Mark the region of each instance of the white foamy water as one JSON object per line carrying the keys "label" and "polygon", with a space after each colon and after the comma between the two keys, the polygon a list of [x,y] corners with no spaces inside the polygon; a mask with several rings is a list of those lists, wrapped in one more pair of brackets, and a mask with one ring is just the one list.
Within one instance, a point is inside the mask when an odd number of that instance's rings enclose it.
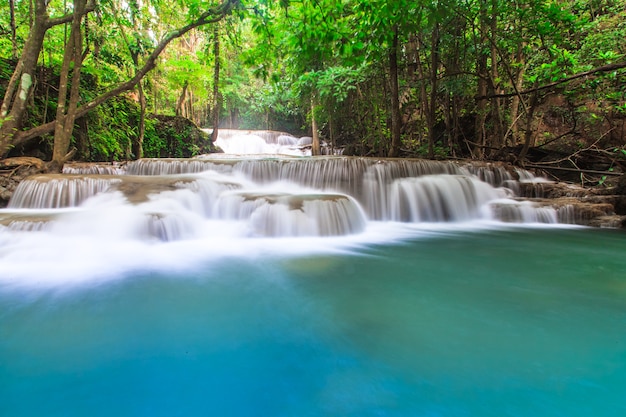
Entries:
{"label": "white foamy water", "polygon": [[[136,161],[127,166],[128,175],[92,174],[39,175],[21,183],[8,208],[0,211],[0,286],[53,285],[63,283],[86,283],[118,278],[134,271],[182,269],[208,267],[214,262],[237,257],[302,256],[310,253],[348,251],[361,246],[462,228],[504,227],[505,223],[542,224],[557,223],[557,211],[514,198],[514,190],[492,185],[514,181],[499,168],[491,173],[485,168],[475,175],[465,168],[449,162],[334,157],[316,158],[246,158],[221,156],[213,158],[183,160],[173,159]],[[277,145],[288,140],[277,136]]]}
{"label": "white foamy water", "polygon": [[300,156],[311,156],[310,143],[300,141],[300,139],[290,135],[281,132],[265,131],[244,131],[224,129],[218,130],[218,138],[214,143],[219,147],[227,154],[245,155],[252,154],[270,154]]}

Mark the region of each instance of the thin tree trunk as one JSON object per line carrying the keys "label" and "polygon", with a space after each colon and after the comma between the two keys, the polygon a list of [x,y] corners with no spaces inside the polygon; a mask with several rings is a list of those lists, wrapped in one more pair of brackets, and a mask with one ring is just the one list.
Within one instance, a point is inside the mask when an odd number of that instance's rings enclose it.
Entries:
{"label": "thin tree trunk", "polygon": [[[491,64],[490,85],[494,95],[500,92],[498,84],[499,77],[498,66],[497,34],[498,14],[497,0],[491,0],[491,18],[490,25],[491,47]],[[502,147],[504,137],[504,133],[502,103],[501,99],[494,97],[491,101],[491,114],[492,122],[491,143],[487,143],[490,147],[498,149]]]}
{"label": "thin tree trunk", "polygon": [[185,81],[182,91],[178,98],[176,106],[175,111],[176,116],[184,116],[183,111],[185,102],[187,97],[188,81]]}
{"label": "thin tree trunk", "polygon": [[538,101],[538,93],[536,92],[532,96],[526,112],[526,125],[525,138],[524,145],[518,157],[520,161],[524,160],[530,148],[533,141],[534,134],[533,129],[533,122],[534,112],[536,108]]}
{"label": "thin tree trunk", "polygon": [[[5,93],[0,109],[0,158],[6,154],[14,143],[17,134],[22,126],[22,120],[34,85],[36,66],[42,48],[45,35],[48,29],[55,26],[72,20],[74,15],[70,14],[54,19],[48,17],[46,0],[35,0],[33,7],[34,15],[30,31],[19,60],[8,84]],[[93,11],[94,5],[90,2],[84,12]]]}
{"label": "thin tree trunk", "polygon": [[[512,98],[511,105],[511,109],[510,116],[511,120],[510,129],[512,138],[510,144],[513,146],[517,145],[520,141],[519,140],[519,131],[518,118],[521,96],[517,95]],[[520,69],[516,80],[515,81],[515,88],[517,91],[521,91],[523,84],[524,74],[526,68],[524,64]]]}
{"label": "thin tree trunk", "polygon": [[215,61],[213,83],[213,96],[214,104],[212,121],[213,127],[211,138],[212,142],[216,141],[218,137],[219,117],[220,116],[221,104],[219,89],[220,67],[220,52],[219,29],[219,25],[215,25],[214,30],[214,57]]}
{"label": "thin tree trunk", "polygon": [[391,97],[391,144],[388,155],[390,157],[398,157],[400,152],[401,142],[401,120],[399,98],[398,69],[398,28],[396,24],[393,29],[393,39],[391,49],[389,55],[390,85],[391,89],[390,93]]}
{"label": "thin tree trunk", "polygon": [[316,156],[321,154],[320,149],[320,142],[317,121],[316,114],[317,100],[315,96],[311,96],[311,114],[312,136],[313,140],[312,141],[312,156]]}
{"label": "thin tree trunk", "polygon": [[138,91],[138,95],[140,107],[139,123],[138,130],[138,134],[135,145],[134,154],[135,158],[138,159],[143,158],[143,145],[145,134],[146,107],[146,99],[141,80],[137,86]]}
{"label": "thin tree trunk", "polygon": [[330,154],[333,155],[335,154],[335,146],[336,148],[334,133],[333,122],[332,115],[333,114],[329,115],[329,122],[328,120],[329,128],[329,132],[331,148],[330,149]]}
{"label": "thin tree trunk", "polygon": [[[52,162],[55,169],[62,169],[63,165],[69,157],[68,152],[70,145],[79,98],[80,79],[83,55],[82,44],[81,22],[86,12],[86,0],[74,0],[74,16],[72,21],[68,43],[65,48],[64,58],[60,74],[59,95],[57,109]],[[66,107],[70,68],[72,61],[74,65],[72,72],[69,102]]]}
{"label": "thin tree trunk", "polygon": [[17,44],[16,30],[15,11],[15,0],[9,0],[10,16],[10,26],[12,46],[12,58],[17,60],[17,49],[18,51]]}
{"label": "thin tree trunk", "polygon": [[[139,159],[143,158],[143,145],[146,127],[145,128],[147,106],[145,93],[143,87],[143,83],[141,79],[137,84],[138,100],[140,108],[140,111],[138,123],[138,131],[137,136],[131,145],[132,149],[132,153],[135,159]],[[126,39],[133,63],[135,72],[139,69],[139,55],[138,50],[131,47]]]}
{"label": "thin tree trunk", "polygon": [[429,158],[434,158],[435,127],[436,119],[438,79],[439,55],[438,49],[439,47],[439,25],[438,21],[433,29],[431,47],[432,47],[431,54],[431,91],[429,111],[427,119],[428,125],[428,154]]}
{"label": "thin tree trunk", "polygon": [[483,158],[484,154],[484,150],[487,143],[487,131],[486,124],[488,109],[488,100],[483,97],[487,94],[489,82],[488,61],[489,54],[485,49],[488,42],[488,32],[490,28],[486,1],[480,2],[479,21],[479,38],[475,45],[477,49],[477,60],[476,64],[477,76],[477,96],[481,97],[477,102],[475,126],[475,133],[474,144],[472,152],[475,157]]}
{"label": "thin tree trunk", "polygon": [[188,100],[186,101],[185,108],[185,117],[191,120],[196,124],[198,124],[196,117],[195,119],[194,110],[194,99],[193,90],[189,89],[188,90]]}
{"label": "thin tree trunk", "polygon": [[[429,98],[427,93],[426,84],[426,77],[424,67],[424,63],[422,62],[421,55],[418,53],[416,57],[417,59],[416,64],[420,81],[419,80],[420,86],[419,88],[420,92],[420,108],[422,116],[426,121],[426,125],[428,126],[429,137],[430,135],[430,128],[431,124],[430,119],[430,114]],[[418,39],[419,50],[423,49],[424,44],[421,35]],[[424,140],[420,136],[420,141]]]}
{"label": "thin tree trunk", "polygon": [[[138,95],[140,110],[138,132],[133,151],[135,159],[143,158],[143,145],[145,134],[146,109],[147,105],[145,93],[143,87],[143,80],[139,80],[137,84]],[[137,36],[136,39],[137,44],[135,48],[132,49],[123,31],[126,41],[133,63],[135,74],[139,69],[140,40]],[[137,0],[132,0],[128,3],[131,7],[131,17],[133,25],[136,29],[139,26],[137,16],[139,12],[139,5]]]}
{"label": "thin tree trunk", "polygon": [[[448,33],[452,38],[452,53],[448,55],[448,61],[442,66],[447,73],[443,76],[449,79],[454,80],[458,79],[462,67],[460,55],[461,51],[465,49],[465,45],[461,45],[460,39],[464,39],[463,32],[464,21],[460,17],[455,17],[449,23],[446,29]],[[453,89],[446,92],[446,105],[445,118],[447,137],[447,146],[452,156],[455,156],[455,149],[456,145],[460,145],[461,131],[461,125],[458,108],[458,96]]]}
{"label": "thin tree trunk", "polygon": [[0,110],[0,150],[0,156],[4,156],[10,148],[14,134],[21,126],[22,120],[27,106],[27,102],[33,87],[37,60],[42,47],[45,34],[48,28],[48,19],[45,0],[35,0],[35,18],[21,56],[8,84]]}

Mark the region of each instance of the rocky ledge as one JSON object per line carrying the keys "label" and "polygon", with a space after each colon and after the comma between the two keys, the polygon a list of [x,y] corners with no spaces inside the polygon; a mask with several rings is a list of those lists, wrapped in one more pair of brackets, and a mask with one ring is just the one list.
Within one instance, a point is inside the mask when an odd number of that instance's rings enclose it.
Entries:
{"label": "rocky ledge", "polygon": [[[585,187],[563,182],[547,182],[525,181],[519,178],[519,171],[509,164],[495,163],[473,163],[474,168],[497,173],[507,171],[513,177],[521,180],[516,186],[516,194],[520,196],[520,201],[529,201],[536,206],[556,208],[558,221],[562,223],[597,227],[626,228],[626,175],[622,175],[610,185],[606,184],[602,187]],[[47,169],[46,164],[40,159],[28,157],[19,157],[0,160],[0,208],[6,207],[18,184],[24,179],[30,176],[45,173]],[[117,169],[121,169],[119,165],[105,166],[107,172],[102,172],[101,164],[93,164],[97,169],[94,173],[115,174]],[[507,214],[499,213],[503,220],[507,221]],[[517,219],[508,219],[509,222]]]}
{"label": "rocky ledge", "polygon": [[555,182],[520,183],[519,188],[520,196],[543,206],[549,206],[557,209],[559,221],[563,223],[597,227],[626,228],[626,199],[625,188],[621,184],[625,181],[626,177],[621,176],[617,185],[609,188],[587,188],[571,184]]}
{"label": "rocky ledge", "polygon": [[18,184],[24,179],[30,176],[42,173],[46,171],[46,165],[41,159],[30,157],[17,157],[0,160],[0,208],[6,207]]}

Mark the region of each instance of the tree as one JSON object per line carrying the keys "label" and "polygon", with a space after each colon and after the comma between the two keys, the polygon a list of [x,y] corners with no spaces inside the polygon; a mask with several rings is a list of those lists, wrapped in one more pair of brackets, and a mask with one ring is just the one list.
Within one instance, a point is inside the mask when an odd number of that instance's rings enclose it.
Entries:
{"label": "tree", "polygon": [[[149,71],[153,69],[159,56],[172,41],[179,38],[191,30],[204,25],[218,22],[239,5],[239,0],[226,0],[222,3],[208,8],[203,11],[196,10],[189,23],[166,34],[147,57],[142,65],[131,78],[117,85],[94,99],[78,106],[78,94],[72,95],[73,88],[70,89],[70,97],[67,108],[65,108],[65,97],[59,97],[60,104],[56,120],[25,131],[20,130],[21,117],[26,109],[26,101],[32,89],[33,74],[46,30],[55,25],[71,21],[73,33],[66,47],[62,76],[60,92],[64,94],[68,90],[63,85],[65,67],[69,71],[71,62],[75,63],[72,73],[77,86],[79,79],[82,59],[78,55],[82,39],[80,28],[81,17],[93,10],[93,5],[85,3],[85,0],[75,0],[74,8],[77,13],[54,19],[47,17],[47,3],[43,0],[36,0],[35,21],[19,62],[12,77],[3,102],[1,112],[3,124],[0,128],[0,155],[5,155],[11,147],[48,132],[55,131],[54,162],[61,167],[68,155],[69,143],[65,134],[73,130],[73,120],[80,117],[110,98],[135,87]],[[17,88],[18,79],[21,79],[20,89]]]}
{"label": "tree", "polygon": [[214,67],[213,86],[213,96],[212,133],[211,138],[214,143],[218,137],[218,132],[222,99],[219,91],[220,73],[220,35],[219,26],[214,24],[213,39]]}
{"label": "tree", "polygon": [[[27,107],[27,103],[33,88],[35,80],[35,70],[46,32],[51,28],[74,20],[74,13],[55,18],[48,17],[48,2],[44,0],[34,0],[34,17],[30,32],[25,44],[19,60],[7,87],[0,109],[0,156],[6,155],[11,146],[16,145],[15,141],[17,133],[21,127],[22,120]],[[88,13],[95,8],[94,3],[84,4],[82,13]]]}
{"label": "tree", "polygon": [[[54,136],[54,143],[52,163],[61,168],[64,163],[73,153],[68,154],[79,98],[80,76],[83,57],[83,36],[81,32],[81,26],[84,16],[88,13],[86,0],[74,0],[74,11],[70,31],[69,40],[66,46],[60,75],[59,88]],[[71,71],[71,85],[68,86]],[[69,89],[69,100],[66,105],[68,93]]]}

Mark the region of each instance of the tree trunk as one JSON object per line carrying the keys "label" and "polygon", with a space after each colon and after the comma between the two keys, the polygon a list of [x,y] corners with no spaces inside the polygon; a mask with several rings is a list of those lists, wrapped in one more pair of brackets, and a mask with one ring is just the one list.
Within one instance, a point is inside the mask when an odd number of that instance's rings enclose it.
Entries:
{"label": "tree trunk", "polygon": [[17,41],[16,32],[15,9],[15,0],[9,0],[10,18],[10,29],[11,33],[12,51],[12,58],[17,60]]}
{"label": "tree trunk", "polygon": [[[138,99],[140,107],[140,113],[138,123],[138,132],[137,137],[131,142],[131,152],[135,159],[139,159],[143,157],[143,144],[145,133],[146,99],[142,81],[141,79],[137,84]],[[141,42],[139,36],[135,33],[135,44],[133,45],[126,33],[114,6],[112,10],[120,31],[132,60],[135,75],[139,69],[139,58],[141,47]],[[139,6],[137,0],[130,0],[128,4],[130,7],[131,14],[130,15],[132,24],[136,29],[141,27],[141,21],[138,20],[137,16],[139,12]]]}
{"label": "tree trunk", "polygon": [[[500,89],[498,85],[499,76],[498,67],[497,32],[498,18],[498,11],[497,0],[491,0],[491,18],[490,25],[491,47],[491,62],[490,87],[494,95],[499,93]],[[491,120],[492,130],[490,136],[491,140],[486,144],[490,147],[498,149],[502,147],[505,132],[503,122],[502,99],[495,97],[491,99]]]}
{"label": "tree trunk", "polygon": [[[464,20],[457,16],[449,20],[446,26],[446,32],[452,39],[452,43],[449,49],[452,52],[444,56],[448,57],[442,67],[446,73],[442,76],[450,81],[455,85],[462,71],[461,58],[461,52],[465,49],[465,45],[461,45],[461,39],[464,39]],[[462,145],[461,138],[461,124],[459,106],[459,98],[455,88],[451,89],[446,89],[445,94],[446,102],[445,107],[444,118],[446,126],[446,145],[453,157],[456,153],[456,147]]]}
{"label": "tree trunk", "polygon": [[214,56],[215,62],[213,84],[213,96],[214,104],[212,122],[213,128],[211,137],[211,141],[214,142],[217,140],[218,136],[219,119],[221,107],[221,102],[219,90],[220,66],[220,52],[219,29],[219,25],[215,25],[214,30]]}
{"label": "tree trunk", "polygon": [[[74,14],[70,30],[69,41],[65,47],[64,58],[60,74],[59,93],[57,108],[52,162],[56,169],[62,169],[63,165],[69,157],[68,153],[69,149],[80,97],[79,93],[82,62],[83,58],[81,24],[83,18],[86,13],[86,0],[74,0]],[[70,68],[73,61],[73,65],[69,97],[69,101],[66,107],[69,79]]]}
{"label": "tree trunk", "polygon": [[398,70],[398,28],[396,24],[393,29],[393,39],[389,57],[391,107],[391,144],[388,155],[390,157],[398,157],[400,152],[401,142],[401,121],[399,97]]}
{"label": "tree trunk", "polygon": [[312,155],[317,156],[321,154],[320,149],[320,142],[316,114],[317,101],[315,97],[316,96],[312,96],[311,101],[311,114],[312,136],[313,140],[312,141]]}
{"label": "tree trunk", "polygon": [[538,94],[536,91],[531,98],[526,113],[526,127],[524,145],[518,157],[520,161],[524,160],[527,154],[533,140],[534,133],[533,128],[533,122],[534,112],[538,102]]}
{"label": "tree trunk", "polygon": [[[196,19],[187,25],[168,33],[156,46],[147,58],[144,64],[133,77],[86,103],[76,110],[76,117],[81,117],[107,100],[133,88],[141,81],[146,74],[155,68],[157,59],[170,42],[179,38],[191,30],[200,26],[219,22],[239,4],[239,0],[226,0],[222,3],[207,10]],[[7,150],[13,145],[22,145],[37,137],[55,131],[56,121],[52,121],[21,132],[17,127],[7,128],[7,121],[0,127],[0,156],[5,155]],[[51,27],[67,21],[73,15],[69,15],[56,19],[48,19],[45,28]],[[89,3],[88,11],[93,10],[93,3]],[[35,0],[42,3],[45,7],[45,0]],[[5,118],[0,112],[0,120]],[[9,96],[13,97],[14,90]],[[38,56],[39,50],[35,54]]]}
{"label": "tree trunk", "polygon": [[329,117],[328,123],[329,127],[330,145],[330,155],[334,155],[335,153],[336,144],[335,141],[333,124],[332,113]]}
{"label": "tree trunk", "polygon": [[[417,59],[416,64],[419,77],[420,105],[420,110],[423,118],[426,120],[427,129],[430,137],[430,129],[431,123],[430,118],[430,114],[429,98],[426,87],[426,81],[427,79],[425,73],[424,64],[422,61],[421,54],[418,53],[416,57]],[[420,50],[423,49],[424,44],[421,35],[418,38],[418,45]],[[420,134],[420,143],[423,139]]]}
{"label": "tree trunk", "polygon": [[[145,93],[143,87],[141,79],[137,85],[139,103],[140,107],[139,123],[138,130],[138,134],[135,142],[133,151],[135,159],[143,158],[143,143],[145,135],[146,105],[146,100]],[[139,67],[139,60],[138,51],[133,52],[131,51],[133,62],[135,69],[135,73]]]}
{"label": "tree trunk", "polygon": [[[28,37],[19,60],[8,84],[5,93],[0,109],[0,157],[5,156],[14,143],[17,134],[22,126],[22,121],[34,85],[36,66],[42,48],[45,35],[49,28],[71,21],[75,15],[71,14],[52,19],[48,17],[46,0],[35,0],[32,8],[34,15]],[[93,3],[89,3],[86,12],[92,11],[94,7]]]}
{"label": "tree trunk", "polygon": [[134,151],[135,158],[139,159],[143,158],[144,153],[143,148],[143,144],[145,136],[146,124],[146,116],[147,104],[145,94],[141,82],[139,82],[138,87],[140,109],[140,113],[138,134],[136,144]]}
{"label": "tree trunk", "polygon": [[487,34],[489,29],[489,25],[487,7],[485,3],[481,1],[480,8],[479,39],[476,44],[477,52],[477,61],[476,65],[477,73],[477,96],[481,97],[477,102],[475,126],[475,134],[473,152],[474,156],[481,158],[484,156],[484,148],[487,142],[487,133],[486,124],[488,109],[488,101],[485,97],[488,91],[488,85],[489,75],[487,66],[488,60],[488,54],[485,50],[488,40]]}
{"label": "tree trunk", "polygon": [[48,19],[45,0],[36,0],[34,6],[35,18],[21,56],[8,84],[0,110],[0,152],[0,156],[5,156],[12,144],[14,133],[21,128],[21,124],[34,83],[36,66],[39,55],[42,48],[45,34],[48,28]]}
{"label": "tree trunk", "polygon": [[438,80],[439,54],[438,50],[439,48],[439,24],[438,21],[432,31],[431,54],[431,90],[430,103],[427,120],[428,124],[428,155],[431,160],[434,156],[435,130],[436,119]]}
{"label": "tree trunk", "polygon": [[[513,147],[520,143],[519,134],[518,116],[522,97],[518,94],[513,97],[511,102],[510,123],[509,132],[510,130],[512,138],[510,143]],[[514,81],[514,90],[518,92],[522,91],[525,71],[527,69],[522,50],[523,45],[518,47],[517,62],[520,67],[518,74]]]}
{"label": "tree trunk", "polygon": [[181,94],[180,94],[176,104],[175,112],[176,116],[184,116],[183,111],[187,95],[188,83],[189,82],[185,81]]}

